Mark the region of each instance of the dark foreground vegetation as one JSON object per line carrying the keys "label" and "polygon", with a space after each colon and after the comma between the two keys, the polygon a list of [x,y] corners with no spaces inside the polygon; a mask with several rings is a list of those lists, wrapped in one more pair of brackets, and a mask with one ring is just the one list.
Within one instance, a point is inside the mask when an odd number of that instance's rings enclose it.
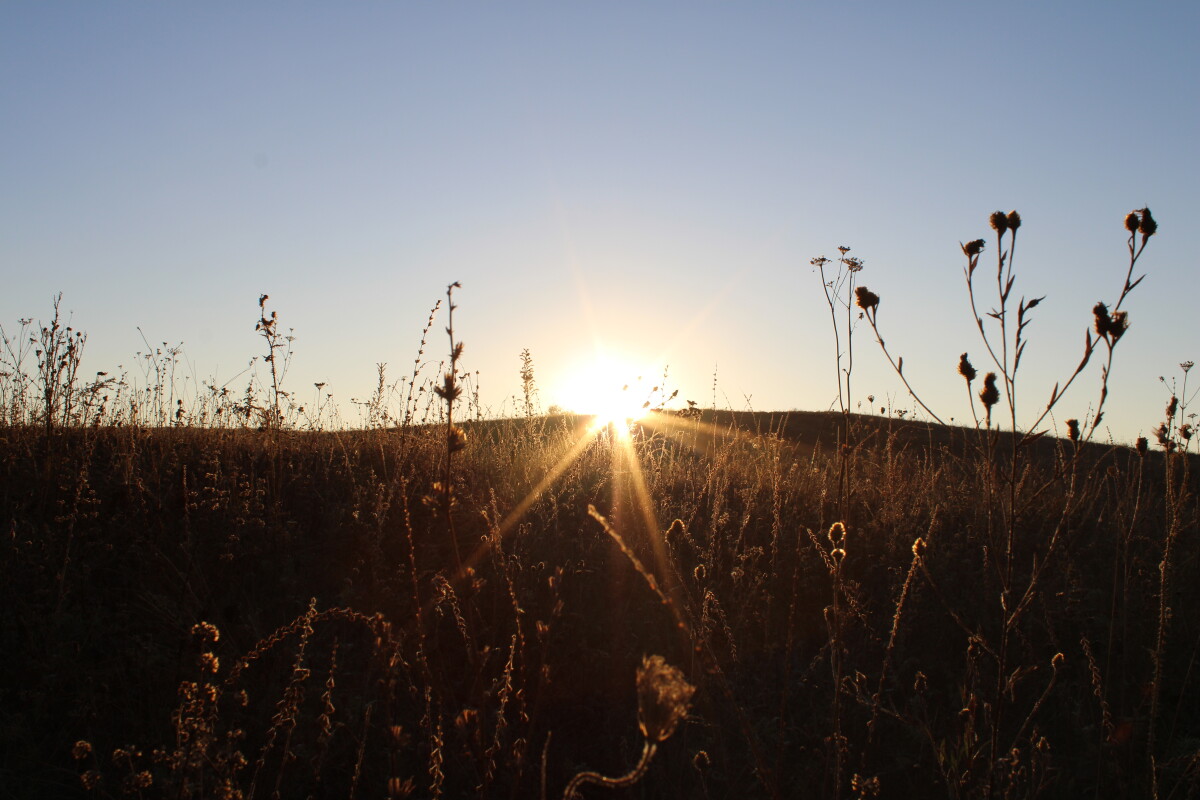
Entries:
{"label": "dark foreground vegetation", "polygon": [[[1200,794],[1200,533],[1187,361],[1154,438],[1131,447],[1096,444],[1117,345],[1127,333],[1136,262],[1158,225],[1145,207],[1124,217],[1130,259],[1119,294],[1095,305],[1079,363],[1021,429],[1016,390],[1028,319],[1042,299],[1013,295],[1012,260],[1020,214],[995,212],[996,294],[988,311],[976,278],[985,240],[964,243],[966,288],[988,370],[982,380],[965,352],[959,363],[975,425],[950,428],[920,397],[881,335],[881,297],[855,282],[864,262],[847,254],[813,260],[831,314],[839,412],[763,416],[671,407],[665,390],[645,402],[658,410],[633,427],[538,414],[532,357],[522,354],[523,418],[487,422],[472,397],[453,323],[455,283],[447,289],[448,358],[425,378],[424,337],[410,377],[388,387],[383,364],[360,430],[348,430],[319,383],[307,408],[284,386],[291,341],[260,297],[261,362],[241,395],[209,382],[196,398],[176,397],[176,350],[165,346],[141,359],[144,381],[78,373],[85,337],[59,319],[0,339],[0,796],[219,798],[545,798],[1194,797]],[[868,328],[927,422],[851,414],[854,333]],[[1100,362],[1099,392],[1084,419],[1065,419],[1066,439],[1043,435],[1063,396],[1092,362]]]}
{"label": "dark foreground vegetation", "polygon": [[[607,431],[591,438],[574,418],[533,418],[465,426],[466,446],[456,453],[451,538],[441,500],[446,441],[441,428],[341,433],[121,428],[0,431],[0,512],[4,521],[0,693],[0,772],[5,796],[69,795],[172,797],[559,797],[578,771],[621,777],[637,765],[656,708],[634,683],[645,656],[658,654],[696,688],[688,712],[630,788],[583,785],[582,796],[700,797],[1015,796],[1191,797],[1199,787],[1200,715],[1196,488],[1185,455],[1042,440],[1023,462],[1013,541],[990,493],[1008,457],[1002,442],[981,431],[854,418],[857,444],[849,455],[836,447],[840,415],[741,416],[705,414],[701,420],[651,419],[628,441]],[[846,459],[853,467],[853,490],[844,514],[835,488]],[[552,482],[535,491],[582,436],[586,442]]]}

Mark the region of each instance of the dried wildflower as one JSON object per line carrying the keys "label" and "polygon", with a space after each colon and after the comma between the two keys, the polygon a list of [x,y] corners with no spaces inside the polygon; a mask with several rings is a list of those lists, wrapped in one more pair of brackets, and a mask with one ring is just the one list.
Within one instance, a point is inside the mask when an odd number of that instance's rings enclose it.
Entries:
{"label": "dried wildflower", "polygon": [[1135,448],[1139,455],[1140,456],[1145,456],[1148,451],[1148,441],[1146,437],[1141,436],[1136,439]]}
{"label": "dried wildflower", "polygon": [[1194,361],[1190,360],[1180,363],[1180,369],[1186,374],[1194,365]]}
{"label": "dried wildflower", "polygon": [[1095,329],[1098,335],[1105,338],[1110,333],[1112,326],[1112,320],[1106,305],[1102,302],[1098,302],[1093,309],[1095,321]]}
{"label": "dried wildflower", "polygon": [[1009,229],[1015,232],[1021,225],[1022,220],[1020,214],[1015,210],[1011,210],[1007,216],[1007,223]]}
{"label": "dried wildflower", "polygon": [[1192,425],[1190,424],[1185,424],[1180,427],[1179,432],[1180,437],[1185,441],[1189,441],[1193,433]]}
{"label": "dried wildflower", "polygon": [[461,428],[457,426],[452,426],[447,433],[447,444],[450,452],[458,452],[466,448],[468,439],[466,432]]}
{"label": "dried wildflower", "polygon": [[671,736],[680,721],[686,716],[691,698],[696,688],[688,683],[680,670],[667,664],[661,655],[643,657],[642,666],[637,670],[636,682],[639,708],[638,712],[639,726],[644,737],[652,743],[662,742]]}
{"label": "dried wildflower", "polygon": [[1078,419],[1067,419],[1066,423],[1068,428],[1069,439],[1073,442],[1078,442],[1080,437],[1080,428]]}
{"label": "dried wildflower", "polygon": [[1138,231],[1140,224],[1140,218],[1137,212],[1131,212],[1125,217],[1124,226],[1127,231],[1131,233],[1134,233]]}
{"label": "dried wildflower", "polygon": [[851,250],[851,248],[847,246],[840,246],[837,248],[843,256]]}
{"label": "dried wildflower", "polygon": [[81,783],[85,790],[91,790],[96,788],[100,784],[102,776],[98,770],[88,770],[80,776]]}
{"label": "dried wildflower", "polygon": [[824,256],[814,257],[814,258],[809,261],[811,265],[818,268],[822,267],[831,260]]}
{"label": "dried wildflower", "polygon": [[855,287],[856,305],[860,308],[866,311],[872,311],[876,310],[880,300],[879,296],[872,292],[864,286]]}
{"label": "dried wildflower", "polygon": [[219,631],[214,625],[203,621],[194,625],[191,630],[191,634],[203,645],[216,643],[219,639]]}
{"label": "dried wildflower", "polygon": [[850,257],[841,259],[849,272],[856,273],[863,269],[864,263],[862,260],[856,257]]}
{"label": "dried wildflower", "polygon": [[960,357],[958,368],[958,374],[964,377],[969,385],[977,376],[977,371],[970,362],[968,358],[968,354],[964,352]]}
{"label": "dried wildflower", "polygon": [[1143,234],[1143,241],[1156,233],[1157,229],[1157,222],[1154,220],[1148,207],[1141,209],[1141,218],[1138,230]]}
{"label": "dried wildflower", "polygon": [[72,757],[77,760],[83,760],[92,754],[92,745],[86,740],[78,740],[72,749]]}
{"label": "dried wildflower", "polygon": [[999,392],[996,385],[997,375],[993,372],[989,372],[985,377],[984,382],[984,386],[979,395],[981,401],[987,410],[989,415],[991,409],[999,400]]}
{"label": "dried wildflower", "polygon": [[1173,394],[1166,408],[1166,419],[1171,419],[1175,416],[1178,409],[1178,397]]}
{"label": "dried wildflower", "polygon": [[201,670],[207,672],[214,674],[218,672],[219,668],[219,659],[213,652],[204,652],[199,656],[198,661]]}
{"label": "dried wildflower", "polygon": [[969,257],[974,257],[979,255],[984,249],[986,244],[983,239],[979,239],[968,242],[964,245],[961,245],[964,253]]}
{"label": "dried wildflower", "polygon": [[462,393],[462,388],[457,385],[454,371],[448,371],[444,374],[443,381],[443,385],[434,387],[435,393],[440,397],[452,403],[460,397]]}
{"label": "dried wildflower", "polygon": [[1114,343],[1128,330],[1128,313],[1125,311],[1114,311],[1111,316],[1109,332]]}
{"label": "dried wildflower", "polygon": [[1158,444],[1166,449],[1170,443],[1170,439],[1166,423],[1162,423],[1154,430]]}
{"label": "dried wildflower", "polygon": [[990,225],[1001,237],[1008,230],[1008,217],[1001,211],[996,211],[991,214],[989,220]]}
{"label": "dried wildflower", "polygon": [[926,541],[922,538],[918,537],[914,542],[912,546],[912,550],[914,557],[921,557],[924,555],[926,548]]}

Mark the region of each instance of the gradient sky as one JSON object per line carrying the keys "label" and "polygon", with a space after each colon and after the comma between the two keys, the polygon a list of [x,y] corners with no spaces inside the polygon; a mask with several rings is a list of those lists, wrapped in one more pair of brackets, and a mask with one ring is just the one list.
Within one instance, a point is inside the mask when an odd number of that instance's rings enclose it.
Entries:
{"label": "gradient sky", "polygon": [[[1016,254],[1017,293],[1048,297],[1036,311],[1022,373],[1028,413],[1077,362],[1094,302],[1116,298],[1127,266],[1122,217],[1149,204],[1161,226],[1141,262],[1148,276],[1127,303],[1132,328],[1117,352],[1107,418],[1113,437],[1127,441],[1157,424],[1169,394],[1158,380],[1200,355],[1194,305],[1200,233],[1199,3],[691,2],[0,3],[0,323],[47,315],[55,291],[88,337],[89,369],[131,369],[144,341],[184,343],[189,380],[233,378],[261,348],[253,330],[262,291],[297,338],[288,386],[303,395],[324,380],[351,419],[350,398],[370,395],[379,361],[394,379],[409,372],[428,311],[451,281],[462,281],[455,321],[467,369],[480,372],[482,401],[496,413],[511,413],[523,347],[532,350],[543,406],[567,397],[566,376],[590,364],[597,346],[669,376],[683,397],[711,406],[715,370],[718,405],[762,410],[827,408],[837,399],[828,311],[809,259],[847,244],[867,263],[860,280],[883,298],[878,316],[890,349],[905,357],[905,373],[944,417],[970,417],[955,365],[962,350],[987,367],[965,298],[959,242],[986,235],[989,212],[1016,208],[1025,220]],[[855,390],[913,408],[864,326],[856,337]],[[1057,419],[1086,414],[1100,380],[1095,370],[1061,404]],[[440,324],[427,355],[446,350]]]}

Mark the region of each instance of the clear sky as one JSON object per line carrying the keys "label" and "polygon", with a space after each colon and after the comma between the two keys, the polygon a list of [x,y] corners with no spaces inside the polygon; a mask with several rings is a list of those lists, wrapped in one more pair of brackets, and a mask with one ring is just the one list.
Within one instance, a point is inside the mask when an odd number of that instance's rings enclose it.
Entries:
{"label": "clear sky", "polygon": [[[986,235],[989,212],[1016,208],[1022,215],[1016,293],[1048,296],[1035,313],[1023,370],[1028,412],[1077,361],[1094,302],[1116,298],[1127,263],[1122,217],[1149,204],[1161,226],[1142,260],[1148,277],[1127,302],[1132,329],[1117,351],[1108,418],[1113,436],[1127,441],[1157,423],[1168,395],[1158,380],[1200,355],[1196,308],[1200,165],[1200,4],[1193,2],[674,2],[48,3],[7,1],[0,6],[0,323],[47,315],[55,291],[88,337],[91,369],[131,368],[142,341],[183,343],[194,378],[226,381],[262,350],[253,330],[260,292],[297,336],[289,387],[301,393],[323,380],[352,418],[349,398],[368,396],[380,361],[395,379],[411,370],[423,322],[449,282],[462,281],[455,320],[468,370],[480,372],[482,399],[496,413],[512,410],[522,348],[532,351],[543,406],[571,397],[568,376],[592,363],[598,343],[616,358],[669,374],[683,396],[711,406],[715,370],[718,405],[762,410],[827,408],[837,398],[828,312],[809,259],[845,244],[867,263],[859,279],[883,298],[878,315],[890,348],[905,358],[905,372],[943,417],[970,417],[955,365],[962,350],[987,368],[965,299],[959,242]],[[864,327],[856,339],[855,390],[912,408]],[[1058,420],[1086,414],[1100,379],[1095,371],[1061,405]],[[440,334],[427,353],[446,349]]]}

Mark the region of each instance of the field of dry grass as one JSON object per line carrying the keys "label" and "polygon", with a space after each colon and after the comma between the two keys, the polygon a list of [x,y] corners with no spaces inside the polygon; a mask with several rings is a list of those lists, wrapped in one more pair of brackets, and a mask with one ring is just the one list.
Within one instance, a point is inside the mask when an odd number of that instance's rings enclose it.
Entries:
{"label": "field of dry grass", "polygon": [[[334,424],[319,403],[305,410],[283,389],[289,343],[260,299],[265,377],[236,398],[214,390],[185,404],[170,393],[171,352],[148,357],[151,388],[75,375],[86,338],[54,322],[4,340],[6,372],[0,386],[0,654],[0,797],[766,797],[1193,797],[1200,793],[1200,522],[1186,389],[1167,406],[1157,445],[1111,446],[1091,442],[1096,423],[1069,421],[1070,438],[1054,439],[994,423],[1015,383],[1027,303],[996,319],[994,371],[979,384],[965,355],[959,371],[986,413],[973,428],[851,414],[851,369],[845,366],[857,311],[878,337],[878,296],[853,284],[860,263],[843,252],[826,292],[838,347],[839,396],[846,413],[742,414],[665,406],[627,430],[568,415],[534,414],[525,364],[526,416],[492,421],[472,413],[450,321],[450,358],[420,385],[425,343],[390,412],[384,377],[362,428]],[[1128,324],[1117,303],[1098,306],[1086,356],[1108,357]],[[1121,299],[1137,284],[1132,275],[1150,217],[1147,209],[1129,215],[1130,267]],[[1016,213],[991,218],[1001,241],[1020,224]],[[964,246],[971,283],[983,240]]]}
{"label": "field of dry grass", "polygon": [[[689,712],[631,790],[584,787],[583,796],[858,796],[980,796],[989,782],[1009,796],[1143,796],[1150,785],[1149,738],[1162,797],[1195,791],[1200,709],[1194,663],[1200,636],[1195,575],[1198,534],[1192,473],[1180,455],[1054,442],[1026,465],[1021,484],[1037,488],[1017,512],[1016,583],[1038,583],[1028,602],[1001,604],[996,513],[986,497],[997,462],[978,458],[970,429],[938,429],[936,437],[859,418],[855,489],[841,535],[835,415],[706,416],[667,428],[651,421],[626,445],[608,433],[589,440],[555,480],[512,515],[584,432],[573,418],[534,418],[469,425],[454,497],[460,571],[437,504],[443,440],[437,429],[333,433],[122,429],[4,432],[0,508],[8,525],[3,562],[3,775],[13,796],[55,795],[92,782],[101,796],[350,796],[559,796],[575,772],[626,773],[642,749],[635,675],[645,655],[661,655],[696,687]],[[1005,674],[996,674],[1002,616],[1016,611]],[[1160,598],[1160,569],[1171,526],[1177,530],[1167,597]],[[1160,670],[1155,663],[1160,599],[1172,610]],[[587,509],[601,512],[646,574]]]}

